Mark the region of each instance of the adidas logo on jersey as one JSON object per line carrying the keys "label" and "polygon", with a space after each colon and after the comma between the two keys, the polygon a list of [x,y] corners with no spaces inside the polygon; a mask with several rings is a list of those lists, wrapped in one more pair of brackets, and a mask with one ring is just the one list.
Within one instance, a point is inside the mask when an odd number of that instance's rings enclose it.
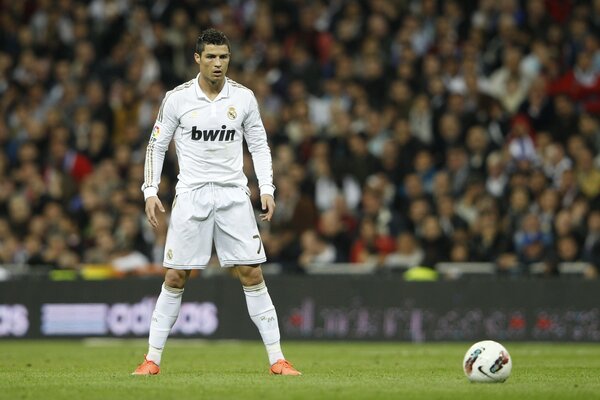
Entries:
{"label": "adidas logo on jersey", "polygon": [[235,129],[227,129],[226,125],[222,125],[221,129],[200,130],[195,126],[192,127],[191,135],[191,139],[197,141],[201,140],[208,141],[234,141]]}

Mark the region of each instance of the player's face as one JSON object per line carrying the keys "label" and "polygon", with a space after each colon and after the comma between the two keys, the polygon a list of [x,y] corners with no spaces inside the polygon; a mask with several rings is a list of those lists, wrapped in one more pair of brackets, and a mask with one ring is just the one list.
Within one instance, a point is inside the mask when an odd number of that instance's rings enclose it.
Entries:
{"label": "player's face", "polygon": [[209,81],[214,82],[224,79],[225,75],[226,75],[230,59],[230,53],[227,45],[220,45],[206,44],[201,54],[195,53],[195,62],[199,65],[201,76]]}

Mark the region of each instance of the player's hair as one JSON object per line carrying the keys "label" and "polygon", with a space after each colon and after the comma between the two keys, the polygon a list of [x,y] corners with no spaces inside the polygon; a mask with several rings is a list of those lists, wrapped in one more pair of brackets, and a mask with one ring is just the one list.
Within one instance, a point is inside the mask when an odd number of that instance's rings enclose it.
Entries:
{"label": "player's hair", "polygon": [[216,45],[227,45],[229,51],[231,51],[230,43],[227,37],[224,33],[213,28],[209,28],[202,32],[198,38],[196,44],[196,53],[201,54],[204,49],[205,45],[209,44]]}

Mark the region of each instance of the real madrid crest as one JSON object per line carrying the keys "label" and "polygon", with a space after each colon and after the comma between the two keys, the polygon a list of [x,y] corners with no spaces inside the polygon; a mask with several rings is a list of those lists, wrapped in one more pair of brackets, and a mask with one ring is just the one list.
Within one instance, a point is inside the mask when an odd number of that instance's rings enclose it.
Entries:
{"label": "real madrid crest", "polygon": [[227,115],[229,119],[233,120],[236,119],[237,115],[237,113],[234,107],[232,106],[230,106],[227,111]]}
{"label": "real madrid crest", "polygon": [[167,252],[167,258],[168,260],[172,260],[173,258],[173,253],[172,249],[169,249]]}

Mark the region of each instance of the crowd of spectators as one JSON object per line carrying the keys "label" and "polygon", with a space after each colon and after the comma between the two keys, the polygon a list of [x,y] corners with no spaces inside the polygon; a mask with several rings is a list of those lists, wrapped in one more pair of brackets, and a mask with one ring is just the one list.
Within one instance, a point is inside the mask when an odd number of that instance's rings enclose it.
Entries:
{"label": "crowd of spectators", "polygon": [[[259,225],[270,262],[282,264],[284,271],[301,272],[309,265],[335,263],[371,263],[387,271],[415,266],[435,267],[440,261],[495,263],[499,274],[526,275],[533,264],[542,264],[546,275],[556,274],[560,262],[585,261],[592,265],[586,273],[593,277],[600,259],[600,1],[554,0],[331,0],[228,0],[153,0],[21,0],[0,3],[0,263],[74,269],[85,265],[108,264],[123,272],[161,264],[166,224],[154,232],[146,221],[141,187],[146,144],[164,92],[198,74],[192,55],[200,31],[211,26],[226,32],[233,46],[229,77],[251,88],[258,99],[273,154],[277,209],[272,223]],[[172,201],[177,169],[173,148],[167,156],[159,195],[166,206]],[[249,157],[246,170],[257,209],[260,201]]]}

